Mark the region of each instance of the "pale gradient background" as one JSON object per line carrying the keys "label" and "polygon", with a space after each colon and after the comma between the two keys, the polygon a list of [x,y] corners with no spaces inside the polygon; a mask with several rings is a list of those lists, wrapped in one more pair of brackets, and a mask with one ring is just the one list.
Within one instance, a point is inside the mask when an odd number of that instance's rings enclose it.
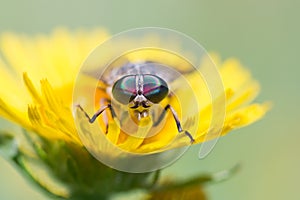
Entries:
{"label": "pale gradient background", "polygon": [[[257,101],[272,100],[274,104],[274,108],[264,119],[253,125],[244,129],[238,130],[220,140],[211,154],[204,160],[197,160],[198,146],[194,147],[179,161],[164,172],[185,178],[204,171],[213,172],[228,168],[237,163],[242,163],[243,168],[239,173],[227,182],[209,185],[205,188],[212,200],[283,200],[299,200],[300,158],[299,104],[300,100],[299,83],[299,37],[300,33],[299,20],[300,16],[299,12],[300,4],[298,0],[264,0],[188,1],[157,0],[147,1],[134,0],[122,1],[69,1],[47,0],[8,1],[0,0],[0,32],[8,30],[27,33],[48,32],[58,26],[66,26],[71,28],[104,26],[114,34],[127,29],[146,26],[159,26],[178,30],[194,38],[208,50],[213,50],[219,52],[223,58],[233,56],[238,58],[251,70],[253,74],[262,84],[262,92]],[[0,199],[6,200],[25,199],[34,199],[43,200],[48,199],[32,188],[4,159],[0,158]]]}

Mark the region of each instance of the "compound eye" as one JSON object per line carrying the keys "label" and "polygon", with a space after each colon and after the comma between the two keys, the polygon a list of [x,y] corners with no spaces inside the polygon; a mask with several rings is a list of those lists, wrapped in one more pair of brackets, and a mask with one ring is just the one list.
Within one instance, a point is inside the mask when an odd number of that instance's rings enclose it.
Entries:
{"label": "compound eye", "polygon": [[133,75],[129,75],[121,78],[115,82],[112,88],[112,94],[115,99],[122,104],[124,104],[125,105],[130,103],[135,97],[137,93],[136,90],[136,83],[135,76]]}
{"label": "compound eye", "polygon": [[161,78],[157,76],[153,75],[144,75],[143,80],[143,88],[144,96],[150,101],[154,103],[158,103],[164,99],[167,95],[169,91],[169,89],[167,83]]}

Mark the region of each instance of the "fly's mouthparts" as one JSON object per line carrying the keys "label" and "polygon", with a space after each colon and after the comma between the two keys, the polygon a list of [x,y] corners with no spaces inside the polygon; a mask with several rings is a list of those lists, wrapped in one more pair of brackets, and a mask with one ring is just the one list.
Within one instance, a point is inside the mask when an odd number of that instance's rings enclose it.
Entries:
{"label": "fly's mouthparts", "polygon": [[147,110],[145,110],[141,112],[137,111],[135,113],[136,117],[138,120],[139,121],[143,118],[150,116],[149,115],[149,111]]}

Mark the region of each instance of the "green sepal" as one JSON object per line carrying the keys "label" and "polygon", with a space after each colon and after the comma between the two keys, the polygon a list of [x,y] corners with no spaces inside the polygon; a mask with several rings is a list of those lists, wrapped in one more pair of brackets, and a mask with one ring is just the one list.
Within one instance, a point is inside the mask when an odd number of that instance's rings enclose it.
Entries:
{"label": "green sepal", "polygon": [[[105,199],[114,194],[139,189],[146,189],[152,187],[157,178],[157,173],[152,172],[140,174],[121,172],[108,167],[97,160],[82,146],[72,143],[60,140],[50,141],[35,134],[24,130],[24,134],[27,141],[34,149],[36,157],[19,156],[17,160],[18,165],[21,166],[28,175],[47,191],[57,196],[61,196],[67,199]],[[59,191],[56,185],[56,183],[63,189]],[[42,174],[38,174],[38,172],[42,172]]]}
{"label": "green sepal", "polygon": [[230,169],[219,172],[212,174],[203,174],[187,180],[182,181],[170,180],[166,180],[163,182],[154,186],[154,187],[149,190],[149,196],[146,200],[153,200],[157,199],[164,200],[195,200],[193,199],[201,200],[205,200],[206,198],[205,194],[202,189],[203,186],[208,183],[219,182],[227,180],[231,177],[239,170],[240,166],[236,165]]}
{"label": "green sepal", "polygon": [[1,155],[7,158],[11,158],[17,155],[18,151],[18,146],[17,141],[14,136],[14,135],[7,132],[0,132],[0,151]]}

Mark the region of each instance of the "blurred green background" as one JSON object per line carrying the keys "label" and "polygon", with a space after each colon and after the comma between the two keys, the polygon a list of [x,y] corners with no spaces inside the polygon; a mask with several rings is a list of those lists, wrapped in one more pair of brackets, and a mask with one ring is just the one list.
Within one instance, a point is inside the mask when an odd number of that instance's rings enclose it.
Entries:
{"label": "blurred green background", "polygon": [[[57,26],[64,26],[74,29],[81,27],[106,27],[111,33],[115,33],[132,28],[147,26],[158,26],[178,30],[194,38],[208,50],[218,51],[223,58],[235,56],[252,71],[254,77],[260,81],[262,86],[262,92],[257,101],[271,100],[274,104],[272,111],[262,120],[249,127],[235,131],[220,140],[210,155],[202,161],[197,159],[199,146],[194,147],[181,159],[177,163],[165,170],[164,174],[173,174],[182,178],[192,176],[201,172],[213,172],[232,167],[236,163],[242,163],[242,170],[230,180],[222,183],[209,185],[205,188],[211,200],[222,200],[226,199],[237,200],[299,200],[300,160],[298,154],[300,153],[299,110],[300,95],[299,80],[300,69],[299,65],[300,3],[296,0],[255,0],[199,1],[195,0],[187,1],[158,0],[146,1],[137,0],[119,1],[71,1],[47,0],[8,1],[0,0],[0,32],[10,30],[16,32],[23,32],[32,34],[40,32],[47,33]],[[0,157],[0,199],[6,200],[25,199],[36,199],[43,200],[48,199],[30,186],[4,159]]]}

